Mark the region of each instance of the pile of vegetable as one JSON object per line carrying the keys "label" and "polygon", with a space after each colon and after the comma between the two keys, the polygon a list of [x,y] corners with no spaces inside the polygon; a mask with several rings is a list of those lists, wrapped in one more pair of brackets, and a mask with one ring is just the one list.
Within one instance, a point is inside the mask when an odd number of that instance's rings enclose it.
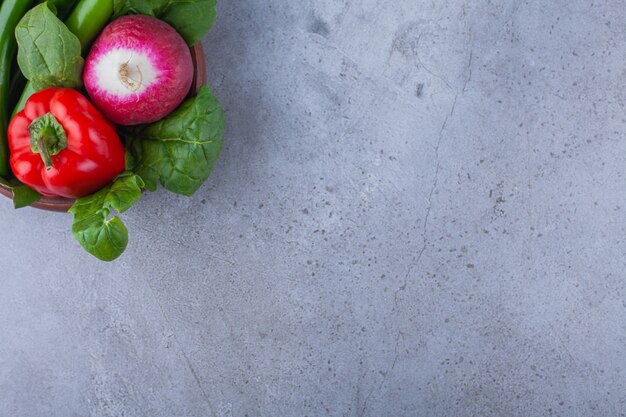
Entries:
{"label": "pile of vegetable", "polygon": [[156,191],[158,184],[170,191],[187,196],[193,195],[209,176],[222,148],[224,131],[224,112],[208,87],[202,87],[190,98],[194,69],[189,47],[198,43],[211,27],[216,15],[216,0],[51,0],[43,2],[23,0],[0,0],[0,183],[12,189],[15,208],[27,207],[44,196],[76,199],[69,212],[74,216],[72,233],[84,249],[101,260],[112,261],[120,256],[128,245],[128,231],[118,214],[126,211],[140,199],[143,190]]}

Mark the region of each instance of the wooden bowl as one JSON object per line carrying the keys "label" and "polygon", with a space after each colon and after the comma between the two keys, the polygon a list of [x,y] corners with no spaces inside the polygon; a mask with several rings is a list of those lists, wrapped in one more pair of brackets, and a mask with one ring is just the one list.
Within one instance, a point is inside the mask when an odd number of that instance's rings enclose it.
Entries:
{"label": "wooden bowl", "polygon": [[[206,84],[206,66],[204,53],[202,45],[200,43],[190,48],[192,58],[194,65],[194,77],[189,95],[195,95],[198,91],[200,87]],[[67,212],[76,200],[59,197],[50,197],[42,196],[39,200],[31,205],[33,207],[44,210],[60,212]],[[11,189],[0,183],[0,194],[12,199],[13,195]]]}

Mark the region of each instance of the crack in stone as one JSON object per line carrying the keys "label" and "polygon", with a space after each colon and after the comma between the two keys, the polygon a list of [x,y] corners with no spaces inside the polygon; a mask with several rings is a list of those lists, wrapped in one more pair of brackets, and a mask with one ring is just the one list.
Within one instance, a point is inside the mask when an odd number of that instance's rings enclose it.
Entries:
{"label": "crack in stone", "polygon": [[418,49],[419,51],[419,44],[423,35],[423,33],[418,36],[418,38],[416,42],[416,47],[415,58],[418,64],[427,72],[436,78],[442,81],[449,89],[453,89],[449,82],[441,76],[435,73],[431,70],[425,65],[424,65],[419,56]]}
{"label": "crack in stone", "polygon": [[422,239],[423,243],[421,248],[417,255],[413,257],[412,261],[407,270],[403,283],[394,293],[394,311],[398,312],[398,297],[400,292],[405,290],[408,284],[408,279],[414,267],[420,264],[423,255],[428,245],[428,241],[426,235],[432,207],[432,198],[438,186],[440,167],[440,159],[439,150],[444,138],[444,133],[447,127],[449,120],[454,114],[459,97],[465,93],[468,85],[472,78],[473,52],[473,37],[470,30],[468,43],[470,46],[470,51],[468,61],[466,68],[467,75],[461,90],[455,94],[450,110],[444,119],[439,132],[437,143],[434,148],[435,156],[435,171],[433,183],[430,190],[427,201],[427,206],[422,229]]}
{"label": "crack in stone", "polygon": [[367,409],[367,404],[369,400],[375,391],[380,391],[385,383],[389,378],[390,374],[395,367],[399,358],[399,348],[400,340],[403,334],[400,330],[396,338],[396,342],[394,350],[394,358],[391,364],[387,370],[382,372],[383,378],[379,385],[378,384],[378,389],[372,389],[369,393],[365,399],[363,403],[363,407],[358,417],[363,417]]}
{"label": "crack in stone", "polygon": [[208,395],[204,389],[198,376],[186,352],[183,348],[177,336],[171,323],[165,313],[163,307],[147,277],[143,277],[156,303],[165,322],[169,328],[170,332],[174,339],[199,389],[204,399],[208,406],[212,416],[217,417],[212,404],[209,399]]}
{"label": "crack in stone", "polygon": [[428,245],[426,234],[432,207],[432,198],[438,185],[440,166],[439,149],[443,140],[443,135],[449,119],[453,115],[459,96],[463,93],[457,93],[454,98],[450,111],[446,116],[442,124],[439,134],[438,141],[434,149],[435,153],[435,172],[433,184],[432,184],[427,201],[427,206],[422,229],[422,239],[423,243],[419,252],[412,260],[408,268],[402,285],[394,292],[394,311],[397,311],[398,303],[398,297],[400,292],[407,288],[409,276],[413,268],[419,264],[424,253]]}

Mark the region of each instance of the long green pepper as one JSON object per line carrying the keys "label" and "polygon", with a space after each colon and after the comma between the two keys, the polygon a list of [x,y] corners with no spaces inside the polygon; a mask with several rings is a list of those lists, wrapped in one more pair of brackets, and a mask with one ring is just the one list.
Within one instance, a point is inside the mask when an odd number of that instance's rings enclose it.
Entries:
{"label": "long green pepper", "polygon": [[0,7],[0,176],[6,178],[9,172],[8,159],[7,131],[8,123],[8,105],[12,63],[16,53],[17,43],[14,35],[15,29],[20,20],[30,8],[33,2],[28,0],[4,0]]}

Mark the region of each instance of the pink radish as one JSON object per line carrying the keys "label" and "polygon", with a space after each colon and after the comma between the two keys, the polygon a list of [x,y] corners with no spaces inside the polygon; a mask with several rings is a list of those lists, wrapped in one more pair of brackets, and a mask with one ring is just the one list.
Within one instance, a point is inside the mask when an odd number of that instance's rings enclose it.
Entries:
{"label": "pink radish", "polygon": [[86,61],[83,78],[86,89],[95,106],[114,122],[121,125],[133,125],[154,122],[164,117],[175,109],[183,100],[189,91],[193,78],[193,63],[189,49],[181,36],[167,23],[152,17],[141,15],[123,16],[109,24],[103,31],[93,45]]}

